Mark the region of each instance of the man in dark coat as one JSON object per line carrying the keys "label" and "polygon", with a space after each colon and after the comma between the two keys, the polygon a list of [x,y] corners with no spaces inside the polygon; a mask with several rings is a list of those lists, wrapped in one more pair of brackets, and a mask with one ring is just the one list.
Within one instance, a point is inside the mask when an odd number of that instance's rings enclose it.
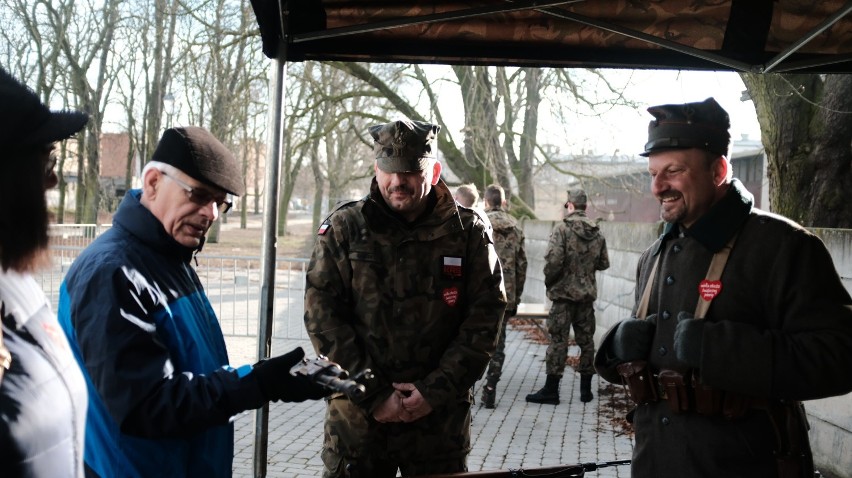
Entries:
{"label": "man in dark coat", "polygon": [[644,155],[649,157],[652,193],[659,200],[665,227],[663,234],[639,259],[634,316],[615,325],[603,339],[594,364],[602,377],[614,383],[626,382],[637,407],[630,415],[636,432],[632,477],[813,477],[813,468],[802,401],[848,393],[852,387],[852,300],[840,280],[823,242],[791,220],[753,208],[753,196],[734,178],[727,155],[730,142],[728,114],[711,98],[701,102],[650,107],[653,116]]}

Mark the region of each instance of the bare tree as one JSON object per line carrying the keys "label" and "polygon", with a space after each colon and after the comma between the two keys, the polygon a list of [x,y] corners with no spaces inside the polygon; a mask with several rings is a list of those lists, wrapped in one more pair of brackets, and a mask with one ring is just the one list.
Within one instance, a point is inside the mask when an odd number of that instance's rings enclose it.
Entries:
{"label": "bare tree", "polygon": [[755,74],[745,73],[741,76],[755,105],[767,158],[770,187],[770,203],[773,211],[783,214],[807,226],[845,228],[852,227],[852,205],[844,194],[852,188],[852,148],[852,76],[847,74],[833,75],[819,75]]}

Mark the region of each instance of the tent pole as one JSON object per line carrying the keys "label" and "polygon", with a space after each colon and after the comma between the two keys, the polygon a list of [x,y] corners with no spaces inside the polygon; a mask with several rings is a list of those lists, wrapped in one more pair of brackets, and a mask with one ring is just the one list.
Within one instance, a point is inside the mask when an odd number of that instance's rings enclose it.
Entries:
{"label": "tent pole", "polygon": [[[261,292],[259,311],[257,360],[270,357],[274,314],[275,272],[276,268],[279,183],[281,164],[281,149],[283,141],[283,107],[286,76],[285,45],[280,45],[278,58],[274,62],[269,74],[270,108],[267,129],[267,145],[263,222],[263,232],[261,258],[262,267]],[[255,412],[255,435],[253,465],[255,478],[265,478],[267,469],[269,403],[266,404]]]}

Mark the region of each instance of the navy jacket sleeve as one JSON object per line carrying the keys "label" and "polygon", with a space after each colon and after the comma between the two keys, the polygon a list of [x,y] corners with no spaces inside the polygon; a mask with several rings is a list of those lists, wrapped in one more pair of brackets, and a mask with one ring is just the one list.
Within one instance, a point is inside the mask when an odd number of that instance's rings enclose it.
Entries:
{"label": "navy jacket sleeve", "polygon": [[[253,374],[244,375],[225,366],[227,359],[204,349],[204,334],[219,333],[217,324],[205,324],[203,319],[208,311],[194,310],[209,304],[205,298],[200,301],[195,297],[172,297],[176,291],[166,290],[133,267],[115,263],[90,261],[88,270],[83,270],[68,279],[72,322],[86,370],[111,416],[125,433],[151,438],[189,435],[209,427],[226,423],[235,413],[260,406],[265,402]],[[204,330],[209,325],[216,330]]]}

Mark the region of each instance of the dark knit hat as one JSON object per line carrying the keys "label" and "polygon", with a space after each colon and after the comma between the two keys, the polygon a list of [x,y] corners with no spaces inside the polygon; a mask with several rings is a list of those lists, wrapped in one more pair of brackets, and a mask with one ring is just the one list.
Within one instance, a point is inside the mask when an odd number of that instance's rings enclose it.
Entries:
{"label": "dark knit hat", "polygon": [[217,187],[233,195],[240,196],[245,193],[245,186],[239,164],[233,154],[217,139],[209,132],[202,128],[194,126],[187,126],[167,129],[163,134],[152,157],[152,161],[156,161],[172,165],[202,183]]}
{"label": "dark knit hat", "polygon": [[648,141],[641,156],[647,156],[653,152],[677,149],[699,148],[720,155],[727,155],[730,144],[730,122],[728,113],[711,97],[701,102],[654,106],[647,109],[656,118],[650,122],[648,129]]}
{"label": "dark knit hat", "polygon": [[567,196],[566,207],[567,203],[571,203],[577,206],[585,206],[587,203],[587,195],[583,189],[569,189],[567,192]]}
{"label": "dark knit hat", "polygon": [[51,111],[47,106],[43,104],[35,93],[0,67],[0,104],[4,113],[0,116],[0,147],[7,149],[43,145],[66,139],[83,129],[88,120],[88,115],[80,111]]}
{"label": "dark knit hat", "polygon": [[435,158],[433,144],[440,130],[440,126],[429,123],[404,119],[389,123],[371,126],[369,131],[374,140],[374,146],[378,167],[383,171],[390,173],[397,173],[413,171],[420,171],[426,168],[431,160]]}

